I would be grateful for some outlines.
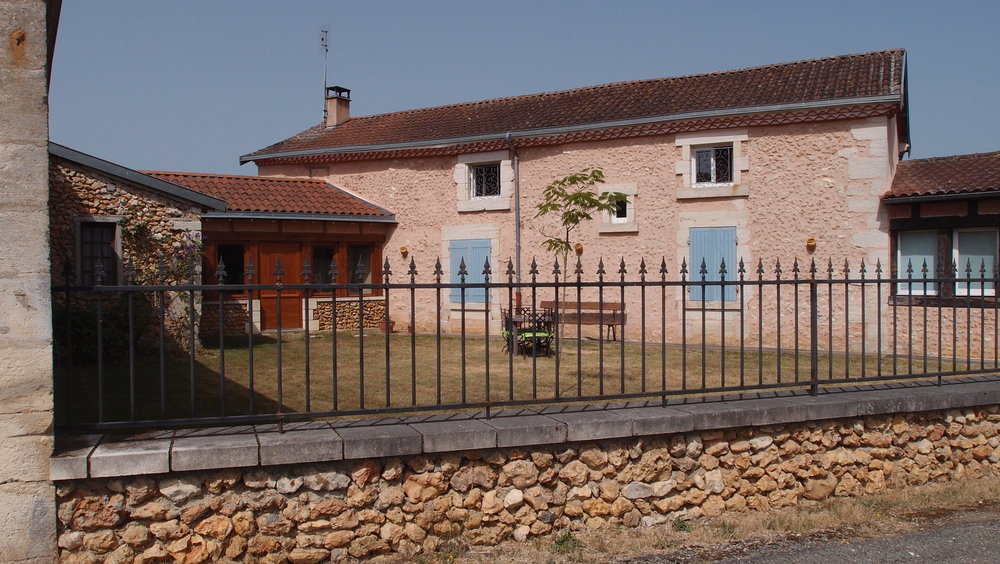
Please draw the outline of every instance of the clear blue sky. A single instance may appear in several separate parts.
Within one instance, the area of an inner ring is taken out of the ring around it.
[[[914,158],[1000,150],[1000,114],[996,102],[1000,86],[1000,2],[925,1],[661,2],[589,0],[535,1],[210,1],[64,0],[54,61],[50,97],[51,140],[131,168],[256,175],[254,165],[238,166],[239,156],[270,145],[320,122],[323,108],[323,55],[319,46],[320,28],[329,23],[331,38],[329,83],[352,89],[352,115],[356,116],[629,80],[700,73],[891,48],[908,49],[909,95]]]

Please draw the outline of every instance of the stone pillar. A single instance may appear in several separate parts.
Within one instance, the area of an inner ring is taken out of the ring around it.
[[[0,0],[0,106],[4,107],[0,115],[0,531],[0,562],[49,563],[56,561],[55,491],[49,476],[49,460],[53,443],[52,359],[49,249],[48,236],[48,142],[46,1],[42,0]]]

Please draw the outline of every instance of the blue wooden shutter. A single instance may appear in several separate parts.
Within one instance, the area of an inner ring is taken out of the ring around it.
[[[714,228],[691,228],[689,232],[690,248],[689,281],[694,282],[701,282],[701,267],[703,260],[707,271],[705,281],[721,281],[720,266],[725,261],[727,281],[735,280],[737,276],[736,253],[736,227],[716,227]],[[705,287],[705,301],[720,301],[723,289],[717,285]],[[691,300],[702,301],[702,288],[697,285],[691,285]],[[725,286],[725,300],[736,300],[736,286]]]
[[[450,282],[457,285],[461,280],[458,274],[461,261],[465,261],[467,274],[465,279],[467,284],[482,284],[485,280],[483,269],[486,260],[490,257],[491,243],[489,239],[469,239],[465,240],[453,240],[449,242],[450,265],[451,269]],[[465,299],[466,303],[483,303],[487,301],[484,287],[466,289]],[[450,294],[451,301],[456,303],[461,301],[461,288],[452,288]]]

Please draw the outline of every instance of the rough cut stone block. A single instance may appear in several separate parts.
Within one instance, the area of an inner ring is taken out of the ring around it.
[[[745,405],[735,405],[731,403],[723,403],[719,401],[684,404],[675,406],[678,411],[689,413],[694,417],[694,430],[701,430],[720,429],[750,425],[753,418],[750,407]]]
[[[871,158],[869,159],[857,158],[848,161],[848,173],[851,180],[869,179],[878,178],[884,178],[888,176],[888,161],[884,158]]]
[[[469,450],[488,449],[497,448],[497,433],[495,429],[479,420],[471,419],[461,420],[437,421],[414,423],[408,425],[423,436],[423,452],[427,453],[444,452],[457,452]]]
[[[633,436],[640,436],[688,432],[694,429],[694,417],[689,413],[670,407],[653,406],[626,410],[622,414],[632,421]]]
[[[538,415],[520,415],[516,416],[496,416],[485,422],[497,431],[497,447],[505,447],[562,443],[567,440],[567,429],[566,424],[546,416]]]
[[[5,562],[55,562],[57,558],[55,541],[57,525],[56,520],[55,488],[51,483],[45,482],[26,483],[16,482],[0,485],[0,523],[4,523],[4,534],[0,536],[0,559]]]
[[[255,466],[259,463],[258,443],[252,427],[236,427],[234,428],[206,429],[187,431],[177,431],[171,451],[171,470],[182,471]]]
[[[48,340],[36,348],[30,348],[26,345],[21,348],[0,348],[0,365],[4,368],[0,374],[0,413],[16,414],[28,411],[52,412],[52,349]],[[0,319],[0,330],[4,321]]]
[[[807,420],[812,421],[853,417],[857,417],[857,402],[846,397],[827,393],[814,397],[806,395],[797,397],[787,398],[786,401],[792,404],[805,406],[807,410]]]
[[[104,441],[96,447],[90,457],[90,475],[94,478],[166,473],[170,470],[170,447],[172,433],[164,433],[143,435],[137,438],[123,437],[118,438],[106,437]]]
[[[567,431],[567,440],[572,442],[629,437],[633,435],[632,420],[627,415],[620,411],[599,410],[559,413],[547,413],[546,416],[566,425]]]
[[[57,437],[55,451],[50,460],[50,479],[54,481],[63,480],[84,479],[88,477],[88,459],[101,439],[103,435],[66,435]]]
[[[307,423],[284,425],[284,432],[279,434],[277,425],[257,426],[257,436],[260,447],[260,464],[266,466],[273,465],[307,463],[343,460],[343,440],[326,422],[311,422]]]
[[[366,425],[350,426],[338,426],[334,424],[336,430],[343,440],[344,459],[358,459],[413,455],[422,453],[422,438],[420,433],[397,420],[388,424],[372,424],[368,422],[359,422]]]
[[[751,412],[752,425],[774,425],[787,423],[800,422],[806,420],[808,416],[808,408],[800,403],[788,402],[781,398],[765,398],[745,401],[746,406]]]

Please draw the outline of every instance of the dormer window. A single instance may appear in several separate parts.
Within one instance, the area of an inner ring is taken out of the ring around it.
[[[481,164],[469,166],[470,176],[470,194],[471,198],[493,198],[500,197],[501,193],[500,180],[500,163],[492,164]]]
[[[731,184],[733,180],[733,148],[732,144],[721,146],[693,148],[695,176],[695,184]]]

